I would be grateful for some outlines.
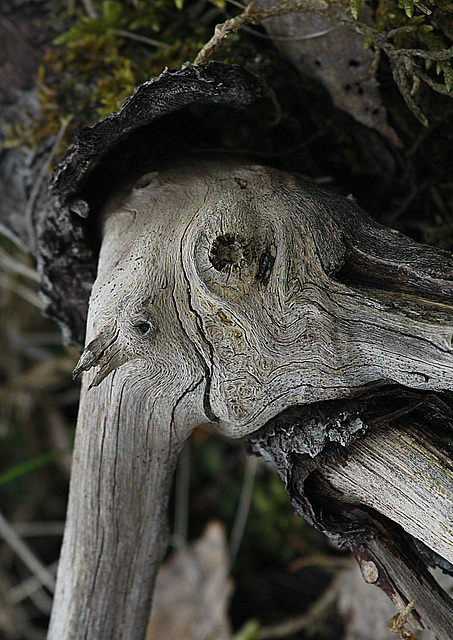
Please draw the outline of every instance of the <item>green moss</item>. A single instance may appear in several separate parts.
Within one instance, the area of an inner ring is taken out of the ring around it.
[[[72,14],[64,13],[53,16],[63,29],[45,58],[39,73],[38,94],[41,105],[41,118],[39,122],[26,121],[11,131],[6,145],[12,146],[26,143],[34,147],[47,137],[57,134],[70,116],[71,120],[61,144],[61,153],[66,148],[75,130],[103,118],[120,107],[125,98],[133,93],[137,86],[161,73],[165,67],[180,68],[183,64],[192,62],[214,31],[214,26],[239,9],[229,7],[227,16],[224,0],[122,0],[93,0],[97,18],[89,17],[80,10]],[[448,0],[426,0],[424,5],[412,0],[377,0],[369,44],[377,50],[381,45],[391,68],[391,79],[396,83],[408,106],[424,124],[449,115],[449,108],[439,100],[438,92],[453,98],[453,68],[449,57],[436,59],[451,46],[453,34],[452,2]],[[241,30],[228,38],[216,52],[215,59],[228,63],[237,63],[267,77],[273,74],[272,50],[266,41],[255,42],[248,32]],[[242,145],[241,130],[225,131],[225,144],[232,149]],[[410,48],[428,53],[427,59],[405,52]],[[278,119],[280,106],[275,98],[270,109]],[[356,1],[353,8],[358,17],[362,2]],[[263,150],[273,154],[275,144]],[[407,112],[405,106],[401,118],[405,120]],[[390,54],[383,46],[391,47]]]
[[[453,3],[449,0],[428,0],[424,3],[413,0],[380,0],[375,13],[375,29],[385,33],[397,50],[408,49],[416,49],[431,55],[435,58],[438,54],[446,53],[452,44],[453,34]],[[426,71],[428,76],[425,82],[431,80],[430,87],[440,92],[448,94],[453,98],[453,69],[451,61],[451,55],[443,59],[424,58],[420,55],[409,54],[411,65],[406,64],[408,76],[412,74],[414,80],[417,76],[417,69],[424,73],[418,77],[424,80],[423,76]],[[419,83],[415,82],[413,86],[413,94],[417,90]]]
[[[52,49],[47,53],[39,70],[38,85],[38,95],[41,106],[41,118],[39,122],[28,122],[11,130],[6,145],[13,146],[25,143],[33,147],[49,136],[56,134],[70,115],[71,121],[61,145],[62,151],[66,148],[74,131],[105,117],[110,113],[119,109],[122,103],[140,84],[160,74],[165,67],[178,68],[185,62],[193,60],[210,34],[210,25],[204,25],[194,18],[190,20],[191,2],[185,2],[185,14],[177,8],[183,6],[172,0],[137,0],[132,3],[126,1],[105,0],[93,2],[97,17],[93,18],[78,11],[73,14],[63,13],[53,16],[54,20],[62,25],[62,33],[54,40]],[[204,10],[213,9],[213,4],[206,0]]]

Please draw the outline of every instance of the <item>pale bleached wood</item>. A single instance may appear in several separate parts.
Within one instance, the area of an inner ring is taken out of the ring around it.
[[[321,473],[341,494],[345,501],[369,506],[398,524],[406,531],[453,564],[453,459],[432,441],[429,433],[425,434],[415,427],[399,428],[388,426],[355,441],[348,447],[346,460],[327,462]]]
[[[81,366],[85,369],[74,453],[68,513],[48,640],[123,640],[144,638],[148,620],[154,579],[167,545],[166,508],[177,453],[193,427],[206,419],[203,409],[205,377],[194,348],[183,331],[173,291],[180,276],[177,272],[179,241],[157,216],[149,223],[146,210],[140,215],[128,210],[111,216],[107,222],[98,275],[93,291],[87,339],[89,346],[82,357]],[[169,241],[161,254],[159,245],[161,234],[174,240],[173,248]],[[139,326],[149,322],[149,330],[143,336]],[[94,365],[100,365],[101,377],[91,370]],[[99,381],[111,367],[115,370]],[[93,380],[100,383],[89,389]]]
[[[122,639],[143,637],[148,618],[154,578],[166,548],[166,507],[177,451],[187,430],[176,423],[172,425],[171,413],[179,400],[171,393],[160,403],[152,392],[165,393],[165,385],[154,387],[135,379],[127,383],[127,366],[103,385],[87,392],[85,382],[81,403],[74,456],[68,517],[58,575],[57,588],[48,639]]]
[[[97,279],[92,291],[86,346],[76,371],[85,371],[74,458],[69,507],[49,640],[141,640],[145,632],[155,574],[165,548],[164,524],[166,504],[177,451],[196,423],[211,421],[221,432],[237,438],[247,435],[290,406],[352,396],[367,387],[391,381],[422,390],[453,389],[452,308],[443,299],[452,286],[449,255],[421,246],[370,222],[354,204],[323,194],[301,179],[273,170],[229,159],[191,158],[147,175],[113,199],[107,211]],[[367,269],[386,282],[383,289],[350,285],[339,275],[353,256],[361,279]],[[405,293],[385,291],[400,282]]]
[[[418,389],[453,389],[453,307],[449,305],[453,291],[451,256],[442,257],[446,280],[436,280],[433,276],[439,265],[439,255],[391,230],[372,223],[351,203],[328,196],[300,178],[251,164],[222,163],[213,160],[203,171],[209,182],[202,210],[187,226],[182,250],[183,262],[192,293],[192,306],[200,318],[206,345],[206,359],[212,362],[210,401],[212,411],[219,419],[219,428],[229,435],[240,437],[252,432],[289,406],[354,395],[361,387],[391,381]],[[380,252],[399,267],[401,279],[397,292],[389,293],[375,285],[366,289],[343,284],[337,276],[355,250],[358,256],[357,263],[368,260],[371,265]],[[227,237],[237,239],[230,261],[220,270],[215,268],[210,257],[216,238]],[[443,304],[423,299],[422,287],[436,281]],[[167,173],[172,184],[181,179],[181,168],[176,166]],[[272,267],[264,277],[259,274],[267,255]],[[405,288],[420,296],[402,293]],[[414,266],[402,265],[409,260]],[[184,174],[181,182],[188,184]]]
[[[428,426],[410,425],[404,427],[387,425],[356,440],[349,446],[345,459],[327,460],[319,474],[329,482],[341,501],[354,505],[366,506],[381,514],[445,559],[453,565],[453,463],[450,444],[447,437],[441,438],[434,432],[427,431]],[[400,610],[414,600],[416,616],[410,622],[415,626],[428,627],[439,640],[450,640],[453,636],[453,601],[442,589],[420,560],[415,549],[402,540],[396,531],[388,530],[388,525],[378,523],[379,535],[353,550],[366,581],[381,586]]]

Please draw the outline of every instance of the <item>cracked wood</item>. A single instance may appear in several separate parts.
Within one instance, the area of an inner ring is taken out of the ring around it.
[[[391,382],[422,390],[453,389],[452,335],[453,324],[447,292],[452,292],[453,258],[446,252],[417,244],[373,222],[350,200],[322,192],[301,178],[231,158],[191,157],[150,173],[113,197],[106,210],[97,278],[91,296],[86,346],[75,372],[85,371],[75,450],[68,515],[49,640],[125,640],[144,637],[155,575],[166,546],[165,511],[177,452],[192,429],[201,422],[211,422],[221,433],[240,438],[258,429],[290,406],[353,396],[365,389]]]

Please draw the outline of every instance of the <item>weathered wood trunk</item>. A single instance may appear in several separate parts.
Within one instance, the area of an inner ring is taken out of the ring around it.
[[[171,413],[178,408],[178,398],[168,390],[164,380],[156,386],[146,380],[146,374],[134,372],[128,384],[126,367],[100,387],[89,391],[85,380],[82,394],[74,455],[68,518],[58,576],[58,587],[54,607],[55,614],[50,625],[49,638],[142,638],[148,618],[154,578],[166,548],[166,507],[177,451],[188,431],[185,422],[182,426]]]
[[[258,430],[251,446],[275,463],[299,509],[318,526],[352,548],[367,581],[380,585],[400,608],[415,597],[417,614],[441,638],[453,638],[451,604],[425,571],[428,561],[452,569],[430,549],[451,561],[451,397],[424,395],[453,389],[452,335],[453,265],[451,254],[416,244],[371,222],[352,202],[323,193],[295,177],[233,161],[190,161],[155,175],[109,209],[87,331],[87,347],[78,369],[85,369],[77,434],[68,517],[49,638],[53,640],[139,640],[145,633],[154,577],[165,547],[165,508],[177,451],[196,423],[209,420],[226,434],[240,437]],[[51,140],[32,152],[23,147],[3,155],[0,170],[0,228],[37,255],[49,312],[79,341],[85,322],[86,296],[95,266],[95,251],[79,217],[90,209],[85,197],[97,206],[116,180],[104,166],[112,164],[122,178],[136,166],[165,157],[166,147],[197,148],[205,128],[190,126],[184,116],[169,123],[165,116],[194,103],[246,106],[261,92],[259,80],[218,67],[166,74],[160,92],[145,86],[119,115],[81,133],[78,153],[63,168],[64,177],[77,183],[60,217],[46,217],[38,196],[47,190],[47,170],[53,158],[42,153],[53,146]],[[32,87],[38,63],[52,34],[36,29],[30,18],[48,11],[47,3],[6,2],[2,24],[6,46],[1,66],[2,126],[16,123],[23,108],[37,115],[38,105]],[[399,402],[420,407],[417,415],[401,406],[388,411],[386,396],[369,415],[368,389],[378,389],[388,383]],[[85,177],[103,164],[97,182]],[[288,423],[280,412],[296,405]],[[152,132],[142,129],[155,118],[158,123]],[[420,394],[408,399],[406,386]],[[127,130],[132,142],[121,147]],[[335,408],[325,403],[341,397]],[[90,210],[88,229],[95,224]],[[401,424],[399,412],[410,420]]]
[[[144,637],[148,620],[154,579],[167,545],[166,509],[177,453],[194,426],[206,419],[203,410],[204,372],[197,359],[196,351],[182,329],[179,305],[185,304],[183,273],[178,267],[180,238],[173,234],[174,222],[163,207],[154,207],[152,217],[147,207],[139,211],[121,210],[108,218],[99,263],[98,277],[92,292],[86,349],[80,361],[81,370],[100,365],[97,375],[90,371],[84,375],[77,428],[67,522],[58,575],[58,586],[48,638],[56,640],[86,638],[108,640]],[[182,300],[172,294],[176,289],[184,294]],[[162,251],[162,238],[168,239]]]
[[[209,421],[221,432],[239,438],[263,428],[274,430],[273,456],[289,433],[292,450],[286,458],[281,448],[280,473],[287,478],[299,453],[308,466],[299,478],[300,504],[308,505],[306,477],[330,505],[328,485],[362,513],[370,506],[378,523],[383,513],[437,552],[450,559],[451,470],[447,448],[433,448],[428,437],[416,448],[414,435],[405,443],[397,432],[378,429],[388,398],[380,391],[370,416],[337,414],[333,424],[313,419],[297,430],[298,421],[308,405],[322,412],[326,401],[360,402],[353,399],[391,384],[392,413],[407,413],[402,385],[421,392],[453,390],[452,258],[449,253],[417,244],[372,222],[352,201],[324,193],[298,177],[231,159],[193,157],[146,175],[112,201],[107,210],[98,274],[91,298],[87,345],[75,372],[85,370],[68,517],[49,640],[140,640],[145,632],[155,574],[165,548],[165,510],[177,451],[196,423]],[[376,451],[389,454],[385,469],[395,473],[375,491],[376,466],[370,467]],[[359,537],[352,513],[350,544],[365,543],[378,532],[364,517]],[[331,439],[351,450],[346,464],[328,456]],[[404,513],[416,493],[420,498],[414,518]],[[407,492],[397,500],[388,487],[395,482]],[[254,448],[267,455],[259,431]],[[371,438],[364,455],[358,434]],[[363,471],[359,488],[353,483],[358,467]],[[326,530],[306,506],[304,513]],[[436,468],[426,482],[426,474],[433,464]],[[410,596],[400,589],[401,603]],[[432,491],[437,496],[431,512]],[[344,522],[338,530],[344,538]]]

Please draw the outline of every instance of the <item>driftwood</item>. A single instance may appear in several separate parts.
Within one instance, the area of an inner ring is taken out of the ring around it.
[[[217,430],[237,438],[254,433],[251,446],[268,458],[279,458],[275,465],[288,482],[290,493],[307,517],[338,540],[353,547],[367,581],[383,585],[399,606],[416,599],[416,614],[442,638],[451,636],[452,603],[434,584],[418,555],[445,558],[444,567],[451,568],[452,481],[448,439],[449,404],[431,393],[453,389],[452,308],[447,304],[452,288],[452,258],[447,252],[419,245],[371,221],[352,201],[325,193],[298,177],[234,159],[191,157],[144,175],[107,206],[97,279],[91,297],[87,344],[75,373],[85,372],[75,451],[69,511],[49,638],[142,638],[145,633],[154,578],[165,547],[165,509],[177,451],[196,423],[210,421]],[[433,552],[408,552],[397,540],[407,538],[414,534]],[[398,501],[383,482],[389,480],[398,489]],[[333,418],[325,424],[317,417],[327,410]],[[410,420],[405,431],[396,426],[400,417]],[[379,486],[378,461],[385,479]],[[363,471],[356,486],[357,467]]]

